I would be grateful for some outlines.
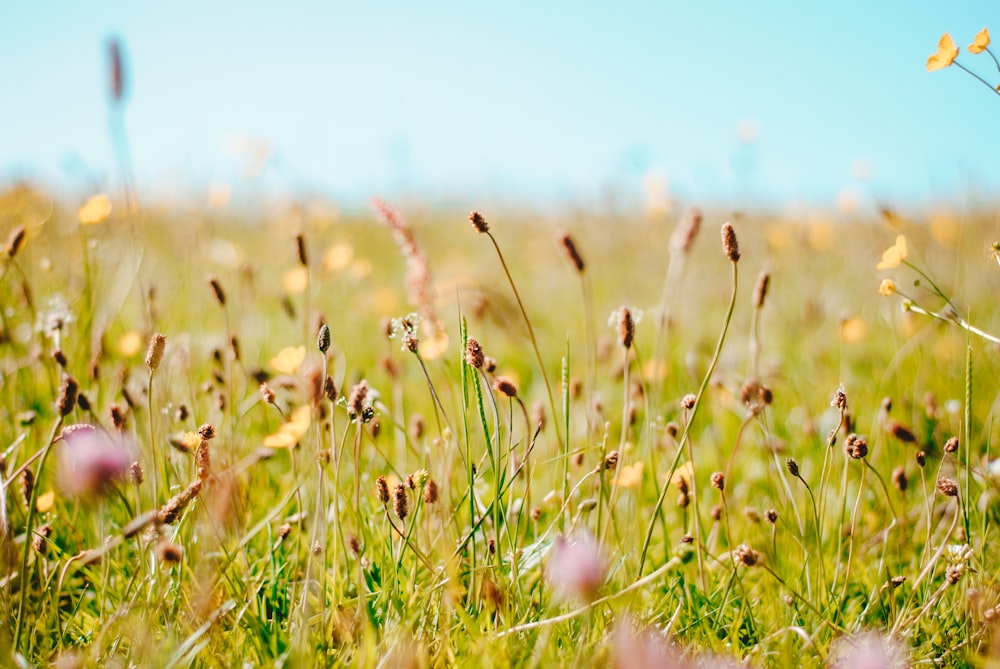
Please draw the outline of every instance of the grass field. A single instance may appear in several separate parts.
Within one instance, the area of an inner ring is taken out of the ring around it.
[[[982,335],[997,331],[996,213],[987,210],[890,212],[872,220],[817,214],[791,219],[751,212],[689,212],[653,219],[629,213],[545,215],[410,208],[339,213],[316,204],[240,214],[194,208],[54,201],[25,187],[0,195],[0,366],[0,444],[4,461],[0,664],[26,666],[621,666],[998,666],[993,627],[1000,616],[996,519],[1000,516],[1000,469],[991,465],[998,395],[998,346]]]

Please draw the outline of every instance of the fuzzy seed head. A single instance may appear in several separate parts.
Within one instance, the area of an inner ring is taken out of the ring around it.
[[[384,475],[380,475],[376,480],[376,496],[380,503],[384,505],[388,503],[389,499],[389,491],[386,477]]]
[[[204,482],[211,476],[211,463],[209,451],[208,441],[202,440],[197,449],[195,455],[195,459],[198,479]]]
[[[791,458],[787,458],[785,462],[786,468],[791,475],[795,477],[800,477],[800,470],[799,465],[795,459]]]
[[[31,542],[32,548],[41,555],[45,555],[47,553],[48,545],[48,539],[52,536],[53,529],[51,525],[47,523],[34,530],[34,535]]]
[[[403,522],[408,514],[408,501],[406,485],[401,482],[396,484],[393,495],[393,509],[397,517]]]
[[[13,259],[23,247],[26,236],[26,229],[24,225],[16,227],[9,238],[6,246],[5,253],[8,259]]]
[[[573,239],[567,231],[561,231],[558,236],[558,242],[563,249],[566,255],[578,273],[582,273],[585,268],[585,264]]]
[[[481,346],[477,340],[472,338],[468,338],[466,346],[466,350],[465,357],[468,364],[476,369],[483,369],[485,361],[485,357]]]
[[[615,470],[618,464],[620,456],[619,451],[613,450],[606,455],[603,465],[605,470]]]
[[[918,451],[915,455],[915,460],[918,466],[922,468],[926,466],[926,453],[923,451]]]
[[[129,467],[128,476],[129,481],[135,485],[141,485],[144,481],[144,471],[141,465],[138,461],[134,461]]]
[[[327,323],[322,323],[319,329],[317,337],[317,346],[320,352],[325,355],[329,350],[331,343],[331,333]]]
[[[434,504],[438,501],[439,495],[439,490],[436,482],[432,479],[428,479],[424,487],[423,495],[423,499],[426,504]]]
[[[199,436],[204,440],[209,441],[215,437],[215,430],[214,426],[210,423],[204,423],[199,427],[198,432]]]
[[[469,216],[470,221],[476,230],[481,233],[487,233],[489,229],[488,223],[482,215],[478,212],[471,212]]]
[[[893,437],[904,443],[912,444],[917,442],[917,439],[914,433],[910,429],[895,421],[893,421],[890,426],[890,432]]]
[[[908,479],[905,472],[905,468],[902,466],[897,466],[893,471],[891,476],[894,486],[901,492],[905,492],[908,487]]]
[[[30,508],[35,482],[35,476],[33,471],[30,467],[24,469],[21,474],[19,481],[19,486],[22,500],[26,508]]]
[[[622,306],[618,312],[618,339],[619,343],[623,348],[627,349],[631,348],[634,337],[634,322],[631,311],[628,307]]]
[[[740,258],[739,248],[735,230],[731,223],[723,223],[721,230],[721,237],[723,249],[725,254],[730,261],[734,263],[738,262]]]
[[[757,309],[761,309],[765,302],[770,282],[770,273],[764,270],[762,270],[758,276],[754,289],[753,296],[753,306]]]
[[[159,510],[157,514],[157,523],[170,525],[176,522],[188,505],[200,492],[203,485],[202,480],[196,480],[178,494],[166,502]]]
[[[952,436],[944,443],[943,449],[945,453],[954,453],[958,451],[959,445],[959,440],[957,436]]]
[[[218,278],[214,276],[209,278],[209,284],[219,305],[224,307],[226,303],[226,295]]]
[[[686,210],[681,220],[678,224],[671,236],[670,243],[670,253],[673,255],[683,256],[687,254],[700,228],[702,221],[702,213],[699,207],[693,206]]]
[[[261,397],[265,403],[271,405],[275,405],[276,398],[274,390],[265,382],[261,384],[259,389]]]
[[[362,380],[352,388],[352,391],[348,399],[348,412],[349,416],[352,420],[363,416],[367,403],[369,388],[366,380]]]
[[[854,459],[863,459],[868,453],[868,445],[865,439],[856,434],[851,433],[845,441],[845,449],[848,455]]]
[[[156,370],[159,366],[162,360],[164,354],[166,339],[165,335],[156,332],[150,339],[145,359],[145,363],[147,367],[151,372]]]
[[[511,380],[505,377],[499,376],[495,380],[494,386],[496,390],[505,396],[512,399],[517,397],[517,387]]]
[[[773,525],[777,523],[778,518],[778,514],[777,510],[773,509],[767,509],[764,514],[765,520],[769,523]]]
[[[75,379],[68,375],[64,375],[56,405],[59,414],[64,417],[71,413],[74,409],[76,405],[79,387]]]
[[[686,411],[691,411],[694,407],[697,400],[696,395],[689,393],[682,398],[681,403],[681,407]]]
[[[946,477],[942,477],[937,482],[937,488],[940,493],[948,497],[957,497],[959,493],[958,485],[954,480]]]
[[[307,268],[309,264],[305,238],[302,233],[296,235],[295,241],[296,243],[296,253],[300,265]]]
[[[839,411],[843,412],[847,411],[847,397],[843,388],[838,388],[835,392],[832,400],[831,401],[831,406],[838,409]]]
[[[723,472],[718,471],[711,474],[711,483],[714,487],[720,491],[724,491],[725,487],[725,476]]]
[[[733,552],[733,557],[737,565],[749,568],[759,564],[761,557],[760,553],[745,544],[740,544]]]
[[[179,563],[183,558],[184,554],[184,550],[182,546],[163,538],[159,543],[156,550],[157,557],[161,563],[170,565]]]

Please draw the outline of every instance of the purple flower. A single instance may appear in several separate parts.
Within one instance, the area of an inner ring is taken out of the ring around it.
[[[545,573],[547,580],[560,596],[579,599],[588,602],[593,601],[598,590],[604,582],[606,573],[606,565],[603,553],[597,541],[587,532],[582,532],[569,539],[562,537],[557,539],[551,550]]]
[[[85,424],[77,424],[63,428],[59,450],[58,483],[63,492],[69,497],[90,498],[103,494],[117,480],[125,476],[137,450],[132,442],[118,435],[114,435]]]

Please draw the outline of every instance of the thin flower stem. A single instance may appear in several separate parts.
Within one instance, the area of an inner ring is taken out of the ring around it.
[[[738,288],[738,262],[731,262],[732,268],[732,290],[729,304],[722,328],[713,356],[700,385],[696,398],[680,439],[678,453],[674,460],[668,477],[661,487],[660,494],[650,515],[650,519],[641,551],[638,573],[641,576],[657,518],[668,491],[673,473],[676,468],[681,453],[688,440],[691,427],[701,404],[701,400],[707,388],[721,355],[722,349],[735,307]],[[699,557],[701,560],[701,551],[699,547]]]
[[[980,76],[967,68],[960,63],[957,60],[953,63],[970,75],[982,83],[994,93],[1000,96],[1000,90],[999,90]]]

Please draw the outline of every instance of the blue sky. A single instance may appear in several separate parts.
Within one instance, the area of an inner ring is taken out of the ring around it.
[[[215,183],[235,190],[318,191],[338,200],[362,202],[375,195],[432,199],[506,197],[530,201],[594,200],[609,191],[641,198],[644,181],[664,184],[678,199],[732,203],[807,201],[831,205],[846,191],[866,202],[962,201],[991,194],[1000,177],[1000,98],[956,68],[927,74],[923,64],[945,30],[964,48],[983,25],[1000,24],[996,2],[926,3],[680,2],[324,3],[203,3],[183,1],[171,3],[5,3],[0,10],[0,183],[27,177],[77,193],[118,179],[109,133],[105,49],[109,34],[123,40],[131,82],[126,119],[138,181],[146,194],[201,193]],[[959,60],[1000,84],[1000,75],[988,56],[963,52]],[[266,149],[269,160],[262,174],[251,171],[254,151]]]

